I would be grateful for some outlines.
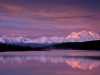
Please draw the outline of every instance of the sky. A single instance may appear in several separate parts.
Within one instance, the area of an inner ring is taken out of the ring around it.
[[[17,36],[34,37],[32,38],[47,36],[45,37],[60,36],[66,36],[72,32],[78,32],[83,30],[92,31],[96,32],[96,33],[100,34],[100,14],[100,0],[0,0],[0,36],[6,35],[11,36]]]

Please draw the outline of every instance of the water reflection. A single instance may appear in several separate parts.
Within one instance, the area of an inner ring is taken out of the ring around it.
[[[26,62],[32,62],[30,63],[38,62],[43,63],[47,64],[45,63],[59,64],[66,64],[67,67],[70,67],[74,69],[87,70],[92,70],[100,67],[100,60],[96,58],[92,59],[92,56],[91,58],[89,57],[80,57],[66,56],[67,57],[63,56],[31,56],[33,55],[29,56],[24,56],[26,55],[21,56],[7,55],[3,55],[1,56],[0,57],[0,63],[5,64],[10,63],[14,64],[12,63],[19,63],[20,64]]]

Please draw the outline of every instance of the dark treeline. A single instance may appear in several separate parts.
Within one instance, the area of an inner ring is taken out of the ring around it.
[[[36,51],[34,50],[38,51],[39,50],[40,52],[41,48],[37,47],[39,48],[33,48],[29,46],[25,46],[12,44],[8,44],[0,43],[0,52],[13,51],[29,51],[27,50],[34,51],[32,50]]]
[[[0,46],[0,52],[11,51],[44,51],[45,50],[58,49],[56,50],[61,49],[59,50],[63,49],[67,49],[65,50],[69,49],[80,50],[100,50],[100,40],[96,40],[98,41],[94,41],[80,42],[69,42],[65,43],[67,42],[64,43],[54,44],[46,46],[36,47],[34,48],[30,46],[26,46],[11,44],[7,44],[1,43]]]
[[[55,44],[48,46],[45,47],[45,49],[71,49],[80,50],[78,49],[83,50],[100,50],[100,40],[95,40],[97,41],[93,41],[81,42],[71,42],[65,43]]]

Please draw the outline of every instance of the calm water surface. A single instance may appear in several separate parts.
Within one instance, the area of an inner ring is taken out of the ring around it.
[[[70,50],[66,51],[64,50],[60,51],[58,50],[55,50],[51,51],[42,51],[26,52],[3,52],[5,53],[1,52],[0,55],[0,75],[100,75],[100,52],[98,51],[84,51],[80,50],[78,51],[74,50]]]

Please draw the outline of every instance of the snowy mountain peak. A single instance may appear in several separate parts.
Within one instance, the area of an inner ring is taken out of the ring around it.
[[[9,37],[5,35],[0,38],[0,42],[5,43],[48,43],[46,44],[50,43],[49,44],[53,43],[57,43],[68,42],[81,42],[95,40],[100,40],[100,36],[96,33],[92,31],[88,31],[84,30],[84,31],[77,32],[73,32],[69,35],[66,37],[56,37],[58,36],[50,37],[43,37],[35,39],[32,39],[20,36],[18,37]]]
[[[69,35],[66,37],[69,41],[70,42],[80,42],[85,41],[98,40],[100,39],[100,37],[97,33],[90,31],[83,30],[85,31],[77,32],[73,32]]]
[[[7,39],[10,38],[6,35],[2,36],[1,38]]]
[[[81,35],[85,35],[88,34],[86,35],[96,36],[94,35],[98,36],[96,35],[100,36],[98,34],[92,31],[87,31],[85,30],[77,33]]]
[[[8,40],[9,42],[9,37],[5,35],[0,38],[0,42],[7,43]]]
[[[0,42],[5,43],[23,43],[27,40],[29,40],[29,39],[21,36],[19,37],[10,37],[5,35],[0,38]]]

